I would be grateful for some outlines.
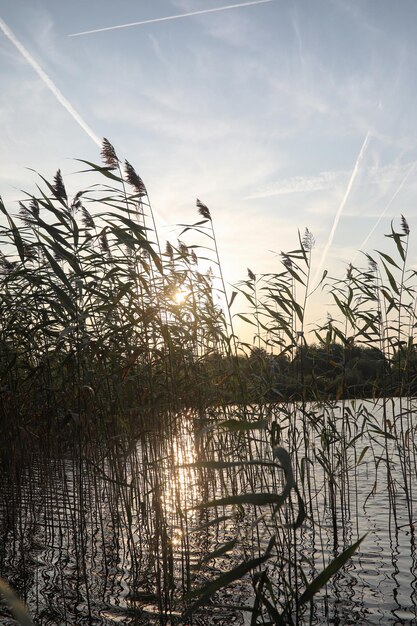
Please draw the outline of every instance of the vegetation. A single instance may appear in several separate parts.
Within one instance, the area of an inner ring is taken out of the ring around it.
[[[345,564],[363,540],[357,534],[346,534],[346,518],[353,514],[348,482],[357,476],[364,459],[371,458],[376,468],[370,498],[383,474],[394,521],[397,501],[406,498],[410,528],[414,522],[412,477],[416,470],[416,431],[409,398],[417,392],[415,271],[407,269],[409,229],[405,220],[388,235],[396,253],[367,255],[367,269],[349,267],[344,280],[324,274],[320,285],[330,293],[338,313],[307,333],[306,318],[311,291],[310,269],[314,240],[308,229],[299,239],[299,248],[282,255],[280,272],[259,276],[252,273],[227,294],[210,210],[198,199],[198,221],[180,226],[178,241],[161,246],[146,186],[128,161],[122,164],[110,142],[103,140],[103,165],[80,162],[104,182],[68,196],[60,171],[51,183],[42,177],[36,195],[29,194],[15,217],[0,203],[6,223],[0,230],[0,466],[5,480],[0,485],[0,572],[36,610],[35,624],[54,618],[58,623],[94,623],[100,600],[116,593],[116,580],[124,579],[123,612],[126,623],[146,624],[144,607],[151,603],[158,623],[204,623],[201,607],[214,600],[224,611],[249,610],[253,624],[309,624],[316,610],[313,598],[326,616],[327,596],[320,590]],[[38,517],[42,517],[46,535],[59,537],[54,593],[63,603],[39,606],[39,580],[27,554],[37,550]],[[318,567],[303,554],[309,541],[324,551],[323,521],[331,528],[332,557]],[[224,590],[241,579],[252,583],[239,602],[227,606]],[[255,335],[251,345],[238,340],[234,327],[237,317],[249,325]],[[348,398],[384,398],[375,414],[362,399],[353,413]],[[96,562],[100,561],[102,583],[93,580]],[[245,311],[233,313],[237,301],[245,302]],[[402,396],[399,411],[388,399]],[[400,469],[400,485],[393,473],[394,464]]]

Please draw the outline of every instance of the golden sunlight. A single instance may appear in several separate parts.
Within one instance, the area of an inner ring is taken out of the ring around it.
[[[184,303],[189,295],[190,291],[182,287],[177,289],[176,290],[173,295],[173,299],[175,303],[175,304],[180,305]]]

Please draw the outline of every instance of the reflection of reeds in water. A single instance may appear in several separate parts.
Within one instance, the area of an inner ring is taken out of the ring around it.
[[[1,462],[0,571],[27,601],[38,623],[110,623],[121,619],[128,623],[182,623],[185,611],[196,624],[205,622],[205,603],[221,604],[226,623],[240,605],[251,614],[251,624],[320,622],[333,619],[332,603],[354,605],[354,586],[346,564],[366,530],[361,520],[385,484],[390,533],[409,528],[411,544],[415,520],[416,433],[412,395],[416,393],[415,304],[414,272],[406,270],[409,228],[403,219],[400,232],[390,231],[395,253],[376,252],[365,270],[350,267],[344,280],[324,274],[322,284],[328,290],[339,313],[313,329],[315,345],[309,343],[306,325],[313,237],[307,229],[297,249],[281,255],[281,271],[261,276],[251,271],[227,298],[211,212],[198,200],[198,222],[182,226],[178,241],[161,248],[146,187],[128,161],[123,167],[109,141],[103,142],[103,166],[82,162],[106,183],[77,193],[70,201],[60,172],[20,206],[19,219],[0,207],[8,223],[1,228],[0,287]],[[254,344],[238,344],[231,313],[240,297],[247,309],[236,314],[254,330]],[[359,398],[383,396],[384,400],[371,406]],[[351,579],[350,604],[340,583]]]
[[[312,500],[301,527],[295,528],[300,511],[300,501],[294,489],[281,500],[286,484],[294,485],[295,477],[281,468],[289,458],[284,452],[274,456],[265,423],[244,422],[234,412],[233,419],[214,421],[195,432],[194,412],[190,412],[175,429],[173,425],[165,433],[149,434],[130,447],[117,441],[104,458],[92,455],[80,465],[72,460],[47,461],[29,476],[22,476],[19,501],[15,490],[14,527],[9,530],[14,544],[9,543],[2,564],[3,572],[19,589],[32,608],[38,606],[37,617],[70,624],[76,619],[110,619],[115,616],[126,619],[154,614],[161,623],[182,611],[182,598],[193,588],[200,589],[203,600],[216,586],[207,588],[206,581],[217,581],[217,602],[231,616],[231,604],[247,606],[252,597],[249,583],[234,588],[233,601],[221,589],[245,571],[253,572],[257,603],[251,605],[260,617],[271,602],[286,622],[303,623],[309,613],[306,589],[325,567],[334,550],[339,551],[344,542],[354,543],[355,503],[337,512],[337,525],[341,532],[338,546],[334,546],[332,514],[329,506],[325,468],[311,458],[309,475]],[[337,591],[343,609],[349,577],[348,570],[339,583],[336,579],[329,591],[330,608]],[[336,472],[335,481],[339,489],[343,480],[348,482],[357,470],[352,449],[345,478]],[[289,448],[293,435],[288,428],[281,431],[281,443]],[[322,436],[310,430],[309,436],[316,452]],[[195,603],[199,596],[193,596],[196,623],[206,615]],[[341,422],[340,408],[325,418]],[[301,470],[298,485],[305,485],[307,470]],[[196,456],[197,450],[203,451],[206,461]],[[303,419],[298,415],[298,428],[302,429]],[[272,418],[279,418],[279,410],[273,410]],[[264,573],[256,574],[256,565],[261,566]],[[364,524],[359,521],[359,532],[364,533]],[[404,506],[398,512],[404,522]],[[367,468],[368,480],[374,475]],[[319,597],[317,607],[326,600]],[[323,613],[316,617],[322,623]]]

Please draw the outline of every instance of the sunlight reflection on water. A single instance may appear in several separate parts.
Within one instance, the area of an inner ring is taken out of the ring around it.
[[[181,623],[179,598],[187,591],[194,576],[199,584],[238,563],[242,557],[239,549],[254,555],[266,545],[272,533],[281,533],[279,522],[291,521],[295,513],[286,508],[279,520],[272,520],[268,509],[239,508],[233,511],[228,505],[202,511],[195,507],[214,498],[255,491],[281,492],[283,476],[281,470],[239,465],[249,459],[273,460],[268,430],[234,434],[214,428],[211,417],[198,418],[189,411],[177,419],[174,427],[165,433],[143,435],[134,446],[119,447],[107,458],[93,463],[54,459],[32,466],[18,485],[2,480],[0,493],[1,573],[17,587],[35,615],[37,624],[138,624]],[[398,423],[398,404],[386,403],[384,417],[381,406],[358,402],[329,406],[319,420],[312,406],[308,423],[298,407],[275,407],[272,418],[279,426],[280,445],[299,452],[293,456],[297,483],[304,488],[308,518],[298,532],[295,550],[309,580],[344,547],[368,532],[356,555],[319,595],[306,624],[416,624],[416,552],[414,532],[409,523],[410,505],[416,518],[415,477],[406,476],[407,485],[415,490],[407,500],[403,472],[413,472],[416,455],[414,403],[400,407],[409,423],[407,439],[398,450],[395,440],[381,437],[384,419],[390,433]],[[241,583],[225,595],[229,604],[250,603],[250,585]],[[203,564],[202,555],[237,537],[237,549]],[[192,464],[213,460],[237,463],[226,471]],[[197,615],[195,624],[217,623],[206,609]],[[333,514],[327,469],[332,470],[336,487]],[[224,609],[224,624],[243,619],[238,612]],[[268,565],[278,581],[283,574],[280,558]],[[218,515],[220,522],[195,531]],[[348,419],[341,425],[342,406]],[[404,443],[414,453],[405,456]],[[254,527],[254,518],[264,516]],[[338,452],[342,440],[345,453]],[[0,623],[7,619],[0,611]]]

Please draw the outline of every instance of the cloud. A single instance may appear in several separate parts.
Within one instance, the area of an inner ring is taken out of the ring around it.
[[[153,49],[155,56],[162,65],[168,68],[170,67],[170,64],[168,58],[164,53],[157,37],[153,33],[148,33],[148,37]]]
[[[280,180],[270,183],[263,188],[247,197],[250,199],[256,199],[288,194],[299,193],[306,193],[333,189],[340,178],[340,173],[328,171],[326,172],[321,172],[317,175],[313,176],[297,176]]]
[[[88,125],[81,116],[67,99],[40,65],[18,39],[4,21],[0,17],[0,29],[7,38],[29,64],[57,100],[90,138],[101,148],[101,140]]]
[[[372,228],[366,236],[360,246],[359,251],[363,250],[374,232],[390,208],[393,202],[403,188],[409,177],[414,170],[417,164],[415,161],[408,170],[395,191],[391,197],[376,221]],[[355,261],[356,255],[354,259]]]

